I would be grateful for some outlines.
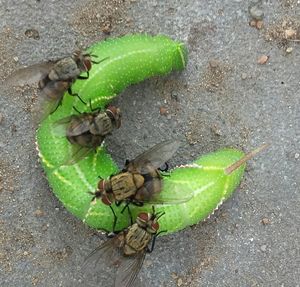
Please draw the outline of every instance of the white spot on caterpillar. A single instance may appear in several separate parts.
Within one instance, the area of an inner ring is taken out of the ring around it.
[[[190,163],[192,164],[187,164],[178,166],[174,168],[174,170],[178,168],[197,168],[201,169],[204,167],[195,163]]]
[[[36,149],[38,153],[40,160],[49,168],[54,168],[54,166],[48,161],[46,159],[40,151],[38,145],[37,141],[35,141]]]
[[[215,182],[213,181],[205,185],[200,188],[195,190],[194,195],[195,196],[196,196],[202,192],[215,184]]]
[[[87,218],[89,217],[94,204],[96,203],[91,202],[90,206],[85,215],[83,219],[84,224],[85,223]]]
[[[208,171],[220,171],[225,169],[221,167],[208,166],[205,166],[204,168],[203,166],[203,170]]]
[[[227,178],[224,185],[223,195],[225,196],[227,193],[229,187],[228,178]]]
[[[225,197],[223,197],[217,205],[216,208],[212,211],[213,212],[209,214],[206,219],[209,219],[219,208],[223,203],[225,201]]]
[[[75,164],[73,165],[79,177],[86,187],[92,192],[94,192],[95,188],[87,181],[85,175],[82,171],[77,164]]]
[[[58,170],[55,170],[53,173],[59,180],[71,187],[73,188],[71,189],[75,189],[75,186],[69,181],[58,172]]]

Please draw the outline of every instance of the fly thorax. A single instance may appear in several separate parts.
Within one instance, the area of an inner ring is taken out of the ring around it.
[[[93,134],[97,135],[101,135],[103,136],[109,134],[112,130],[113,128],[111,119],[108,117],[106,113],[101,112],[95,117],[93,122],[91,123],[90,132]]]
[[[137,223],[135,223],[129,228],[125,238],[126,242],[124,247],[124,251],[125,255],[133,255],[140,251],[144,250],[148,245],[151,239],[152,235],[142,228],[141,229]]]
[[[50,72],[48,77],[52,80],[74,80],[80,75],[80,71],[75,61],[70,57],[62,59],[55,64],[53,68]]]
[[[111,188],[116,200],[119,201],[124,200],[132,196],[136,193],[137,189],[137,188],[134,181],[133,174],[128,172],[124,172],[114,176],[110,178],[111,184]]]

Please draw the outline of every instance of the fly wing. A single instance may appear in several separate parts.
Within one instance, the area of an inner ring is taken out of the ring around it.
[[[149,172],[149,168],[157,169],[172,157],[180,146],[180,142],[175,140],[168,140],[160,143],[143,153],[133,160],[129,162],[125,169],[131,172],[138,172],[144,174]]]
[[[115,265],[119,265],[123,258],[124,257],[122,253],[122,247],[124,243],[124,233],[122,232],[113,238],[109,239],[90,253],[83,263],[82,268],[83,272],[89,268],[96,268],[100,260],[106,263],[111,266]]]
[[[144,249],[144,250],[138,253],[134,256],[129,256],[123,257],[123,259],[117,271],[114,287],[127,287],[132,286],[132,285],[136,278],[142,266],[146,253],[146,249]]]
[[[167,192],[163,192],[163,180],[157,178],[153,178],[153,179],[145,182],[143,186],[137,192],[136,196],[139,196],[138,201],[140,200],[143,202],[150,204],[175,204],[184,203],[192,199],[194,195],[194,189],[185,187],[184,191],[175,183],[167,183],[167,189],[171,191]]]
[[[72,151],[70,155],[66,157],[66,158],[63,164],[61,165],[72,165],[78,162],[83,159],[92,151],[93,151],[93,148],[82,147],[82,146],[76,144],[72,144]]]
[[[58,81],[49,81],[41,91],[33,108],[33,118],[35,123],[37,124],[44,120],[47,116],[55,111],[58,107],[61,102],[65,92],[68,88],[69,87],[69,83],[68,82]]]
[[[76,136],[81,135],[86,132],[89,131],[90,127],[90,122],[87,120],[85,120],[86,114],[81,114],[83,115],[72,115],[68,117],[66,117],[57,121],[53,124],[53,129],[52,129],[55,135],[60,136],[67,136],[65,135],[72,136]]]
[[[67,135],[67,130],[70,123],[74,116],[75,115],[72,115],[61,119],[57,121],[52,124],[52,130],[53,134],[57,136],[61,136],[63,137]]]
[[[31,66],[17,70],[13,74],[9,76],[6,82],[9,86],[19,86],[28,84],[29,85],[40,82],[38,81],[48,74],[55,63],[53,62],[45,62],[43,63],[35,64]]]

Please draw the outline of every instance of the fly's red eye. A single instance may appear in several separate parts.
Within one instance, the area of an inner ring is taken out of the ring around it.
[[[90,59],[85,59],[84,61],[84,65],[87,71],[89,71],[91,68],[92,64]]]
[[[105,181],[104,180],[100,180],[98,184],[98,189],[101,193],[102,192],[105,190]]]
[[[151,226],[152,229],[156,231],[159,229],[159,225],[158,222],[153,222]]]
[[[147,222],[149,219],[148,213],[140,213],[138,216],[139,219],[143,222]]]
[[[101,200],[105,205],[111,205],[112,203],[109,198],[105,195],[102,195]]]

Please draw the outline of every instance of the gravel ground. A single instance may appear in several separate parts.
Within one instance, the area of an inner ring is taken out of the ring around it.
[[[153,253],[146,257],[138,285],[150,286],[299,286],[300,278],[299,208],[300,118],[300,73],[299,64],[300,4],[295,0],[265,1],[250,12],[257,18],[264,11],[263,21],[254,21],[249,14],[249,1],[203,1],[157,0],[69,1],[0,0],[0,75],[3,79],[15,69],[47,59],[55,59],[66,55],[79,46],[87,46],[100,39],[134,32],[163,33],[186,42],[190,52],[189,64],[185,71],[162,78],[155,78],[129,88],[114,102],[123,108],[124,119],[122,128],[106,141],[116,161],[122,163],[125,158],[131,158],[155,143],[174,136],[186,142],[171,164],[187,163],[201,154],[227,146],[235,146],[247,151],[268,141],[272,147],[249,163],[242,185],[234,195],[209,219],[175,234],[159,238]],[[2,84],[0,105],[0,286],[112,286],[114,271],[105,267],[82,274],[80,268],[86,256],[105,238],[69,214],[51,192],[38,161],[34,143],[35,134],[30,117],[30,108],[35,96],[33,88],[5,90]],[[160,114],[160,108],[165,108],[164,113]]]

